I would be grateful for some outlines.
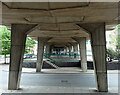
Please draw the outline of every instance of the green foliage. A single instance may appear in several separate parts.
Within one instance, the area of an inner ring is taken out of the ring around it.
[[[119,53],[118,52],[113,50],[114,49],[107,49],[107,54],[110,58],[114,59],[115,58],[119,58]]]
[[[0,53],[2,49],[2,32],[0,27]]]
[[[27,37],[25,50],[25,53],[30,53],[30,49],[34,47],[36,43],[34,40],[28,37]]]
[[[1,55],[5,55],[10,54],[11,40],[11,31],[8,30],[6,26],[1,26],[0,29],[0,53]],[[30,48],[33,48],[35,46],[36,42],[32,39],[28,37],[27,36],[26,45],[25,49],[26,47],[25,52],[25,53],[29,53],[30,52]]]
[[[117,49],[120,50],[120,35],[117,35],[116,38],[117,41],[116,44]]]
[[[115,29],[115,41],[114,41],[116,44],[117,49],[120,50],[120,24],[118,24]]]
[[[10,35],[11,37],[11,32],[8,30],[6,26],[1,26],[0,29],[0,40],[1,38],[0,42],[0,46],[1,52],[0,53],[3,55],[10,54],[10,47],[11,43],[11,39]]]

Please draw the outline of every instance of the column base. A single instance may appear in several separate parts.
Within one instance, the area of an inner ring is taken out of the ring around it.
[[[18,90],[19,89],[20,81],[21,71],[9,71],[9,79],[8,90]]]
[[[87,63],[82,63],[81,61],[81,68],[83,72],[87,72]]]

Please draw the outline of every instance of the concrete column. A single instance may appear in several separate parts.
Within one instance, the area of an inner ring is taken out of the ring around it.
[[[50,44],[47,44],[46,47],[46,54],[49,55],[50,53]]]
[[[76,42],[73,46],[74,56],[75,59],[76,57],[76,56],[78,53],[78,44]]]
[[[65,47],[65,54],[67,54],[67,47]]]
[[[94,66],[96,77],[97,87],[98,91],[103,92],[104,92],[108,91],[108,87],[107,76],[107,71],[106,56],[106,45],[105,30],[105,23],[94,23],[92,24],[84,24],[80,25],[80,26],[89,32],[91,37],[91,43],[93,55],[94,62]]]
[[[66,53],[68,54],[69,50],[68,46],[66,49]]]
[[[53,46],[50,46],[50,54],[52,54],[52,52]]]
[[[68,47],[69,51],[69,57],[71,55],[72,47],[73,46],[70,46]]]
[[[102,23],[100,27],[96,27],[98,28],[93,32],[91,32],[91,42],[93,55],[94,63],[94,67],[96,75],[97,85],[98,91],[108,91],[107,77],[107,73],[106,60],[106,46],[105,31],[105,25],[103,24]]]
[[[80,52],[81,64],[81,68],[83,72],[86,72],[87,70],[87,61],[86,48],[86,39],[87,38],[83,37],[79,39],[79,47],[80,45],[79,49],[80,47]]]
[[[50,39],[48,38],[46,38],[38,37],[38,43],[37,56],[37,61],[36,68],[36,72],[41,72],[41,70],[43,65],[43,61],[44,47],[45,43]]]
[[[79,38],[72,38],[75,40],[79,43],[80,56],[81,60],[81,68],[83,72],[86,72],[87,70],[87,61],[86,48],[86,37],[81,37]]]
[[[10,59],[9,74],[9,78],[8,89],[11,90],[15,90],[19,89],[20,81],[21,73],[22,69],[23,57],[25,48],[26,36],[27,36],[26,32],[30,30],[32,28],[33,28],[34,25],[27,25],[23,24],[25,25],[19,24],[12,24],[11,31],[11,46]]]

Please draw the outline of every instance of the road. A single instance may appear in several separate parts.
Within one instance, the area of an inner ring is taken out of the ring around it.
[[[42,87],[42,89],[45,87],[48,87],[44,89],[56,89],[56,88],[61,89],[59,88],[63,89],[68,87],[69,88],[74,88],[72,89],[81,88],[96,88],[96,85],[95,78],[94,74],[49,74],[33,73],[22,73],[21,80],[21,87],[26,90],[24,92],[28,91],[29,92],[36,92],[36,88],[38,93],[40,90],[40,89],[37,89]],[[108,83],[110,90],[113,87],[116,92],[118,88],[118,74],[108,74]],[[1,79],[0,80],[0,88],[5,89],[7,90],[8,80],[8,72],[4,71],[1,71],[0,74]],[[41,90],[41,91],[45,91],[43,90]],[[54,88],[52,88],[53,86]]]
[[[22,73],[21,81],[21,85],[26,86],[24,85],[31,86],[66,86],[79,87],[96,87],[94,74],[34,74],[26,73]],[[108,74],[108,79],[109,87],[117,87],[118,85],[118,74]],[[1,74],[0,72],[0,76],[3,78],[0,80],[0,84],[5,85],[7,85],[8,79],[8,72],[2,72]],[[63,82],[62,84],[62,81],[67,81],[67,82]],[[65,85],[63,84],[65,83]]]
[[[80,72],[80,69],[74,68],[69,68],[57,69],[51,70],[53,69],[48,69],[42,70],[45,72],[43,73],[36,73],[34,69],[23,68],[23,71],[27,71],[22,73],[20,87],[23,89],[16,92],[34,93],[38,93],[42,92],[45,93],[46,92],[50,93],[54,92],[59,93],[63,92],[67,93],[75,93],[79,92],[80,94],[81,92],[90,93],[88,92],[92,90],[88,90],[90,89],[95,89],[96,87],[95,75],[94,74],[92,69],[91,73],[89,69],[88,73],[86,73]],[[3,90],[5,91],[3,92],[10,92],[7,90],[8,86],[8,77],[9,71],[8,73],[9,66],[7,65],[0,65],[0,91]],[[118,83],[118,78],[120,78],[120,74],[117,73],[115,69],[115,71],[113,70],[112,72],[114,71],[114,73],[110,73],[108,75],[108,82],[109,90],[113,92],[117,92],[118,88]],[[64,74],[62,73],[67,72],[69,73]],[[50,74],[46,72],[51,72]],[[59,71],[60,73],[59,75],[58,73]],[[55,73],[56,71],[57,73]],[[12,92],[14,92],[13,90]],[[73,72],[75,73],[72,73]]]

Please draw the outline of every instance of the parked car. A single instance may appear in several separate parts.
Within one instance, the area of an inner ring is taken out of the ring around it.
[[[112,58],[108,56],[106,59],[109,63],[110,62],[113,60]]]

